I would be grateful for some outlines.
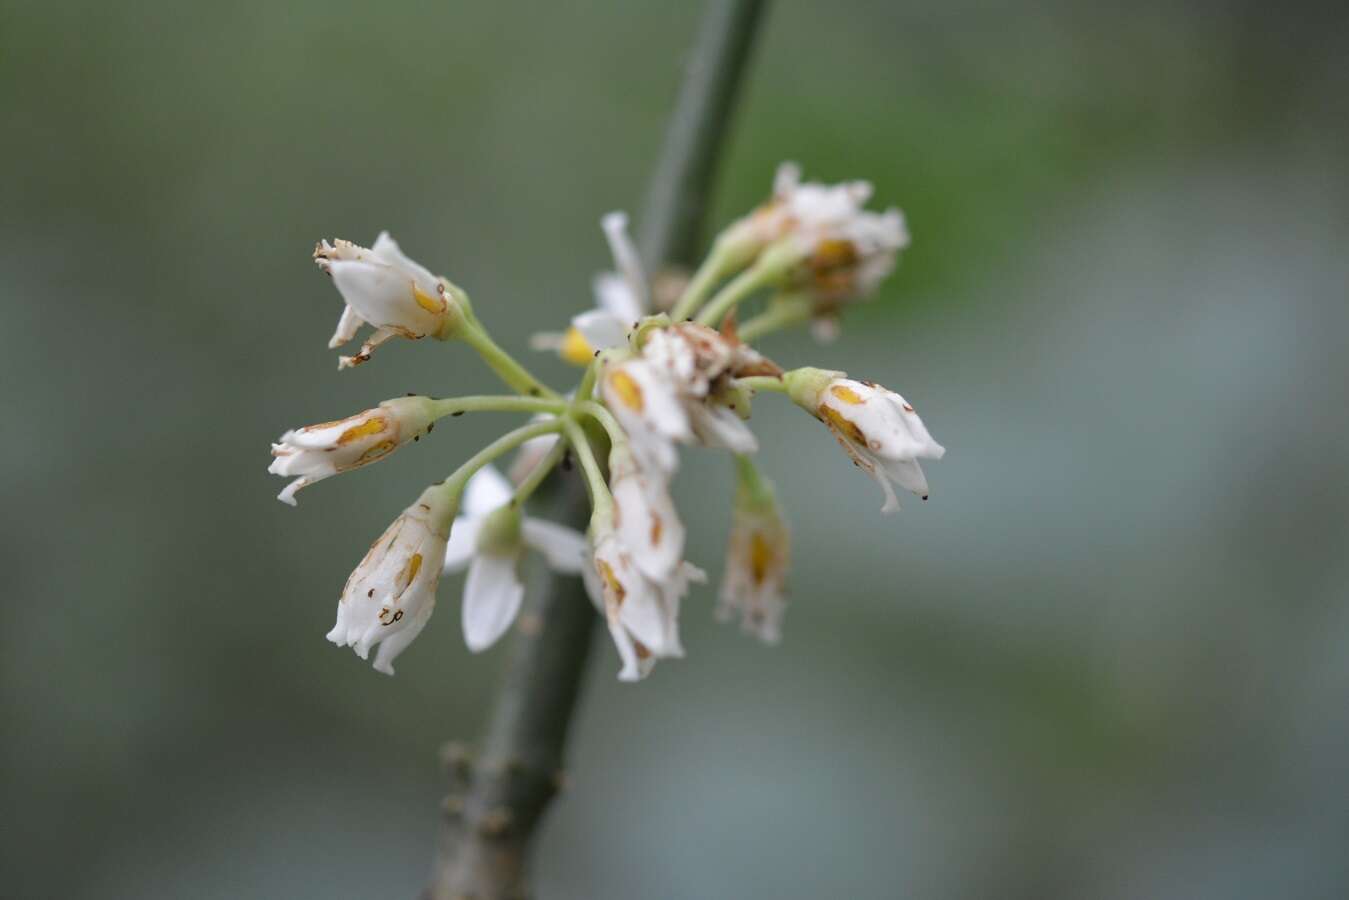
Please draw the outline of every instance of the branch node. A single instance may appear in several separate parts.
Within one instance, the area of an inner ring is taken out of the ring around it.
[[[474,760],[473,753],[467,745],[459,741],[449,741],[442,745],[439,751],[439,758],[442,768],[446,774],[455,777],[465,777],[470,773]]]
[[[479,831],[487,837],[497,838],[502,836],[509,830],[514,818],[511,810],[505,806],[499,806],[491,809],[483,816],[479,824]]]

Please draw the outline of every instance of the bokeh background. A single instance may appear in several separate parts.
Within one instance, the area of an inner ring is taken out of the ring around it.
[[[950,453],[929,469],[933,500],[882,518],[878,493],[811,420],[769,396],[755,406],[764,459],[794,520],[797,555],[785,642],[769,650],[712,621],[712,590],[695,593],[683,617],[688,654],[636,687],[618,684],[612,646],[598,641],[571,752],[572,785],[546,821],[536,873],[543,897],[1323,898],[1349,896],[1349,424],[1349,252],[1349,23],[1340,4],[849,2],[782,3],[769,16],[717,184],[714,225],[760,200],[780,159],[797,159],[817,178],[866,177],[908,213],[915,241],[895,278],[830,347],[790,334],[765,345],[780,362],[842,367],[906,393]],[[505,653],[467,654],[458,635],[459,579],[442,584],[440,611],[389,680],[323,641],[344,577],[389,518],[509,420],[466,416],[393,461],[308,490],[298,511],[272,499],[283,482],[266,474],[268,442],[287,427],[337,417],[410,390],[443,395],[492,389],[492,380],[455,345],[391,345],[360,371],[339,375],[326,344],[340,304],[308,258],[317,238],[394,232],[409,253],[466,286],[503,344],[514,349],[589,303],[589,277],[608,262],[597,217],[640,200],[700,9],[662,3],[45,2],[0,3],[0,294],[4,322],[2,475],[6,626],[0,629],[3,896],[54,898],[413,897],[427,878],[442,786],[437,746],[480,732]],[[731,476],[723,457],[692,452],[677,484],[695,559],[719,575]],[[555,359],[534,360],[558,384],[572,374]]]

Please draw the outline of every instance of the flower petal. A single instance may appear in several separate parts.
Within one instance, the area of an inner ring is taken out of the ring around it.
[[[644,664],[638,657],[632,637],[616,619],[610,618],[608,622],[608,628],[622,663],[622,667],[618,676],[619,681],[632,682],[639,681],[649,673],[655,657],[648,658]]]
[[[352,340],[359,329],[364,323],[353,307],[348,304],[344,308],[335,331],[328,344],[329,348],[336,348]]]
[[[550,567],[556,571],[567,574],[578,574],[589,567],[588,543],[583,535],[574,529],[549,521],[527,517],[522,522],[522,537],[526,543],[544,555]]]
[[[921,497],[926,497],[928,493],[928,482],[919,464],[913,460],[881,460],[879,465],[885,469],[887,475],[905,489]]]
[[[464,511],[467,516],[480,517],[489,514],[507,503],[512,497],[513,489],[509,481],[494,466],[488,465],[480,469],[470,479],[465,489],[464,502]]]
[[[630,474],[615,478],[612,484],[613,497],[618,509],[618,534],[631,553],[634,564],[642,573],[659,582],[668,577],[682,558],[686,534],[685,528],[662,480],[638,474]]]
[[[517,616],[523,599],[524,589],[517,571],[518,558],[482,553],[475,557],[470,566],[465,584],[462,617],[465,641],[471,652],[480,652],[488,648],[502,636]]]
[[[664,655],[667,647],[671,646],[668,626],[670,619],[659,592],[655,585],[645,585],[643,590],[630,592],[619,609],[619,621],[636,639],[659,655]]]
[[[373,666],[374,670],[390,676],[395,674],[392,663],[413,641],[423,630],[434,609],[434,599],[418,611],[409,625],[379,644]]]
[[[724,406],[702,403],[689,406],[689,420],[695,434],[705,446],[728,449],[739,454],[755,454],[759,448],[757,438],[747,424],[731,410]]]
[[[628,219],[626,213],[616,211],[604,215],[601,220],[601,227],[604,232],[617,268],[627,288],[627,301],[622,301],[616,296],[609,299],[614,305],[610,306],[602,295],[601,303],[612,312],[630,321],[637,321],[649,307],[646,278],[638,252],[627,231]]]
[[[591,348],[598,350],[626,346],[628,338],[628,332],[636,318],[621,317],[607,310],[596,309],[584,312],[573,317],[571,324],[579,331]]]
[[[457,572],[464,568],[475,555],[478,534],[482,524],[482,518],[478,517],[460,516],[454,520],[447,544],[443,569],[444,573]]]
[[[414,277],[421,290],[430,296],[436,296],[439,289],[438,279],[427,269],[404,254],[400,247],[387,231],[382,231],[375,241],[371,249],[376,256],[397,268],[402,268]]]

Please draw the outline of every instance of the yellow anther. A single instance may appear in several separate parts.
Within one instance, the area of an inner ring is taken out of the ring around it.
[[[415,578],[421,567],[422,563],[422,555],[418,553],[414,553],[409,559],[399,579],[400,586],[400,593],[408,587]]]
[[[615,605],[621,605],[626,595],[626,591],[609,564],[603,560],[597,560],[596,566],[605,584],[609,589],[614,599]]]
[[[364,421],[345,430],[337,440],[337,445],[342,446],[361,439],[382,433],[386,428],[386,423],[383,417],[378,415],[373,415]]]
[[[859,405],[865,402],[863,398],[856,392],[846,385],[836,384],[829,389],[832,395],[845,403],[852,405]]]
[[[849,420],[836,410],[831,407],[823,405],[819,408],[821,414],[830,426],[856,444],[867,447],[868,442],[866,437],[857,424]]]
[[[559,348],[559,354],[562,359],[575,365],[584,366],[590,363],[594,355],[594,349],[577,328],[573,326],[566,333]]]
[[[446,308],[446,302],[443,297],[434,297],[422,291],[418,286],[414,284],[413,289],[414,298],[418,305],[427,311],[434,314],[439,314],[444,312]]]
[[[767,538],[761,532],[755,531],[752,536],[750,543],[750,567],[753,580],[756,585],[761,585],[764,581],[774,557],[773,547]]]
[[[641,412],[644,405],[642,389],[635,379],[627,372],[620,368],[612,372],[609,377],[609,382],[618,398],[624,405],[636,412]]]

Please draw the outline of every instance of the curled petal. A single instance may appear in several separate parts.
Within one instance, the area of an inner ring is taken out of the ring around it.
[[[334,349],[352,340],[359,329],[364,323],[353,307],[348,304],[344,308],[335,331],[328,345],[330,349]]]

